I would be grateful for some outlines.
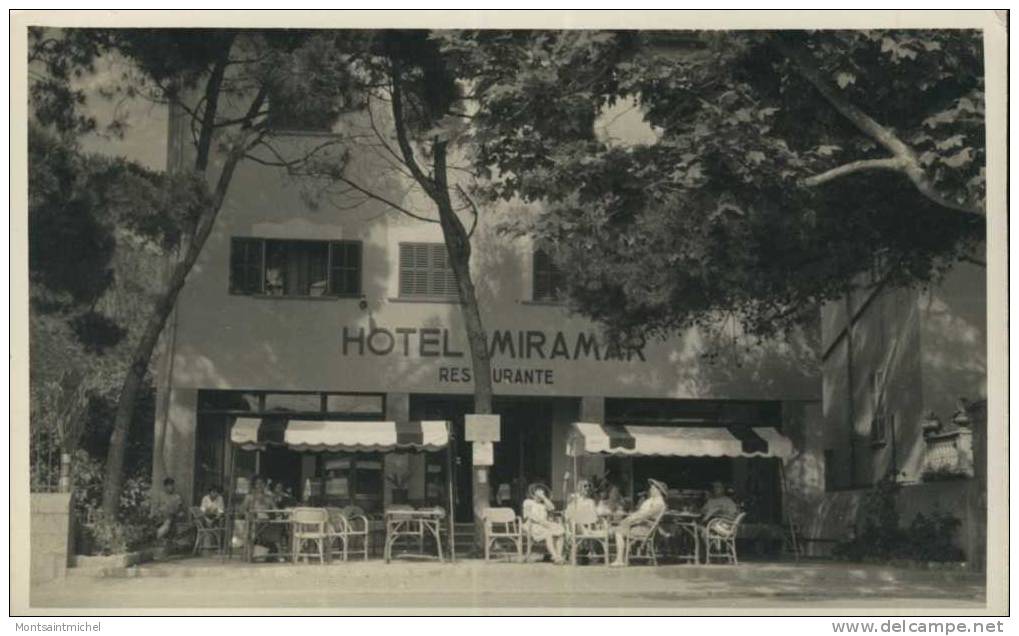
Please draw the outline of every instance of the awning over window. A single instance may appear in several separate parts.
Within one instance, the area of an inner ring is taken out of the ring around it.
[[[608,425],[578,422],[574,424],[568,443],[568,453],[572,456],[597,454],[625,456],[696,456],[719,457],[789,457],[794,453],[791,441],[772,427],[731,426],[699,427],[622,425]]]
[[[448,425],[446,421],[416,421],[404,422],[382,421],[317,421],[290,419],[275,417],[258,418],[237,418],[231,430],[231,442],[246,450],[261,449],[268,445],[284,445],[296,451],[369,452],[381,452],[401,449],[431,451],[442,449],[448,444]]]

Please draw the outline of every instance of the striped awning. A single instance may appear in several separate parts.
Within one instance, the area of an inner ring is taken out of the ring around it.
[[[257,450],[269,445],[282,445],[298,451],[379,452],[401,449],[431,451],[438,450],[448,445],[448,423],[442,420],[397,422],[391,421],[317,421],[269,417],[259,418],[237,418],[231,430],[231,442],[245,450]]]
[[[572,456],[578,456],[595,454],[624,456],[695,456],[718,457],[773,457],[788,458],[794,453],[791,441],[772,427],[732,426],[702,427],[615,425],[576,422],[573,427],[568,443],[568,453]]]

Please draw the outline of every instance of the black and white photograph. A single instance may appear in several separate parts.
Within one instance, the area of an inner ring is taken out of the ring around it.
[[[12,12],[11,577],[24,583],[13,616],[295,614],[862,615],[971,616],[969,631],[995,631],[983,617],[1008,614],[1006,11],[875,12],[596,12],[425,12]]]

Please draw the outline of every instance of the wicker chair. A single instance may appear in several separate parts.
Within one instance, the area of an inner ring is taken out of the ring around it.
[[[488,562],[493,554],[502,555],[513,554],[504,550],[495,553],[493,549],[499,542],[511,544],[514,548],[517,559],[522,559],[523,553],[523,537],[520,519],[512,508],[486,508],[483,513],[484,543],[484,558]]]
[[[190,518],[196,530],[196,535],[193,547],[193,554],[198,554],[203,550],[211,549],[222,550],[223,546],[223,538],[225,527],[221,518],[218,522],[208,518],[199,507],[189,507]],[[214,545],[210,546],[206,544],[206,539],[210,539]]]
[[[593,508],[582,508],[572,509],[568,508],[566,518],[566,539],[569,550],[570,565],[577,565],[578,549],[585,545],[600,546],[605,565],[609,565],[610,559],[609,542],[610,530],[607,522],[599,517]],[[587,558],[592,559],[599,558],[597,554],[589,553]]]
[[[653,521],[634,524],[630,528],[630,532],[627,539],[626,552],[626,563],[636,560],[643,560],[648,562],[652,565],[657,565],[657,552],[656,545],[661,523],[665,513],[664,509]]]
[[[348,554],[363,555],[364,561],[369,558],[371,543],[371,527],[363,509],[357,506],[347,506],[340,511],[346,521],[347,527],[347,540],[345,545]]]
[[[320,562],[325,563],[326,544],[329,536],[327,530],[329,516],[325,508],[313,508],[301,507],[293,509],[291,516],[293,543],[293,559],[295,563],[301,558],[318,557]],[[314,546],[315,550],[306,552],[304,548],[310,544]]]
[[[717,517],[710,519],[704,527],[703,534],[706,547],[706,563],[711,563],[713,558],[718,559],[723,559],[730,564],[737,565],[738,561],[736,546],[736,539],[740,525],[747,513],[739,513],[735,518]]]

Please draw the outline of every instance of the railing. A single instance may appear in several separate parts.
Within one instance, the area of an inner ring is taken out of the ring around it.
[[[974,472],[972,441],[972,430],[960,428],[949,432],[928,435],[925,439],[926,449],[923,465],[923,477],[925,481],[944,479],[972,477]]]

